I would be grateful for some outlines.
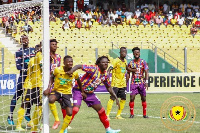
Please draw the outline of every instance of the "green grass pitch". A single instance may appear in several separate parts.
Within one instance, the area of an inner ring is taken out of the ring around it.
[[[147,113],[150,118],[145,120],[142,116],[142,107],[141,103],[140,96],[136,96],[135,105],[134,109],[135,117],[132,119],[129,118],[129,94],[127,94],[127,99],[125,107],[122,113],[122,117],[126,120],[116,120],[115,117],[117,110],[116,104],[113,104],[113,106],[110,117],[111,117],[110,124],[111,128],[116,129],[121,129],[121,133],[147,133],[145,132],[152,133],[171,133],[176,132],[170,130],[164,126],[160,118],[160,111],[161,107],[165,100],[173,96],[183,96],[191,100],[195,107],[196,111],[196,116],[195,121],[191,127],[186,130],[180,132],[183,133],[196,133],[200,132],[200,97],[200,93],[176,93],[172,94],[147,94]],[[99,119],[96,111],[91,108],[88,108],[83,101],[79,113],[75,117],[71,124],[72,129],[68,130],[68,133],[105,133],[105,129]],[[6,121],[9,110],[10,99],[8,99],[12,97],[4,96],[0,96],[0,102],[4,101],[0,106],[1,110],[0,111],[0,133],[5,131],[4,127],[7,126],[7,130],[9,133],[11,129],[15,129],[15,127],[9,126]],[[50,133],[58,133],[61,127],[63,121],[62,114],[60,109],[60,105],[57,103],[57,107],[61,124],[58,129],[54,130],[51,127],[54,123],[54,119],[52,115],[49,110],[50,115]],[[109,94],[96,94],[101,101],[103,106],[106,111],[107,102],[109,98]],[[18,105],[15,110],[14,119],[16,124],[16,116],[19,105]],[[26,127],[26,121],[24,118],[22,127]],[[32,111],[33,111],[35,107],[32,107]],[[26,132],[30,132],[29,128]],[[20,103],[20,100],[17,102]]]

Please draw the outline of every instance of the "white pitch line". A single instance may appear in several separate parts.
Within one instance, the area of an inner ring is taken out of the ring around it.
[[[147,117],[158,119],[162,119],[160,117],[149,116]],[[196,121],[192,122],[194,121],[188,121],[191,122],[196,123],[200,123],[200,121]],[[143,117],[143,115],[134,115],[136,116]],[[118,112],[112,112],[110,113],[116,114]],[[122,114],[129,115],[126,113],[120,113]],[[187,120],[182,120],[185,121]],[[166,119],[165,117],[164,119]]]

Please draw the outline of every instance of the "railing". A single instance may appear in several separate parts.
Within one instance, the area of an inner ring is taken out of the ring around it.
[[[160,48],[158,47],[154,44],[150,42],[129,42],[123,41],[125,42],[120,42],[120,44],[125,44],[127,48],[128,47],[136,47],[136,46],[141,48],[142,49],[150,49],[154,52],[156,53],[154,54],[159,54],[164,60],[169,61],[170,61],[171,64],[178,69],[183,72],[194,72],[189,68],[187,68],[187,63],[185,60],[185,64],[184,64],[180,62],[176,59],[164,51]],[[120,48],[119,43],[118,41],[117,44],[115,44],[112,42],[111,41],[112,45],[112,49],[116,48],[118,49]],[[127,56],[130,58],[132,57]],[[157,49],[156,51],[154,50]]]

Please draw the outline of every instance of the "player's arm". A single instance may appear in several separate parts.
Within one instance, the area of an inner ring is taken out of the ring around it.
[[[120,106],[119,101],[115,93],[114,92],[112,87],[111,86],[107,87],[109,86],[106,86],[107,90],[110,94],[110,95],[116,99],[116,103],[119,109],[120,109]]]
[[[128,83],[130,76],[130,72],[128,71],[126,75],[126,83]]]
[[[20,64],[23,64],[23,60],[21,56],[20,57],[20,52],[16,52],[15,56],[16,62],[16,66],[18,70],[22,70],[22,65]]]
[[[147,68],[145,71],[145,86],[148,91],[148,79],[149,75],[148,70]]]
[[[66,73],[70,75],[74,74],[72,73],[79,69],[82,69],[82,65],[77,65],[75,66],[70,70],[67,72]]]
[[[46,96],[49,95],[51,87],[54,82],[54,75],[52,73],[50,76],[48,88],[42,93]]]
[[[82,87],[82,84],[79,77],[77,80],[76,78],[77,82],[77,83],[79,87],[81,90],[81,94],[84,100],[85,99],[87,98],[87,96]]]
[[[135,73],[137,70],[136,68],[132,68],[128,66],[126,66],[126,69],[127,71]]]

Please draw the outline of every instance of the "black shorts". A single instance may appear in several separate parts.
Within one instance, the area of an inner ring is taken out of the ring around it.
[[[51,95],[55,95],[57,99],[57,100],[60,104],[63,109],[66,109],[64,108],[68,107],[72,108],[72,94],[63,94],[56,91],[53,91],[49,94]]]
[[[25,103],[30,102],[32,103],[30,104],[34,104],[34,103],[38,105],[42,103],[42,96],[40,95],[41,93],[42,88],[38,87],[31,89],[26,89],[25,92],[25,96],[23,100]]]
[[[118,98],[120,98],[126,100],[126,87],[122,88],[113,87],[113,90]],[[109,97],[114,100],[115,98],[111,96]]]

